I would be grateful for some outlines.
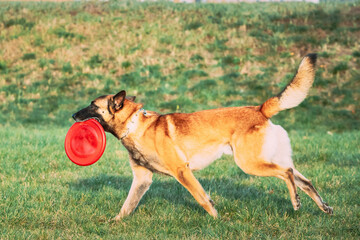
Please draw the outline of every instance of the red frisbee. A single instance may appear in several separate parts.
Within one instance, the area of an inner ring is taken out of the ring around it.
[[[65,141],[65,151],[69,159],[74,163],[81,166],[87,166],[92,164],[99,160],[103,153],[105,149],[106,143],[106,136],[103,128],[99,122],[94,119],[90,119],[83,122],[77,122],[72,125],[69,130],[66,136]]]

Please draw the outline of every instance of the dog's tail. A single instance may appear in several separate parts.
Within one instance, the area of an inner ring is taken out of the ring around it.
[[[313,83],[315,75],[315,67],[317,56],[316,54],[309,54],[303,58],[295,75],[292,80],[285,88],[281,93],[276,96],[269,99],[262,104],[260,110],[265,117],[270,118],[279,112],[283,110],[292,108],[298,106],[306,97],[309,90]]]

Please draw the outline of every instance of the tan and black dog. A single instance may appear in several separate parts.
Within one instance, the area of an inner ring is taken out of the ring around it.
[[[136,207],[144,194],[149,188],[152,182],[152,174],[156,172],[172,176],[186,188],[203,208],[213,217],[217,217],[217,212],[212,201],[193,174],[192,171],[203,169],[224,154],[232,154],[237,165],[246,173],[258,176],[270,176],[279,178],[285,181],[289,191],[293,207],[296,211],[301,205],[297,190],[297,186],[311,197],[323,212],[333,214],[333,209],[324,202],[309,180],[296,170],[291,157],[292,151],[287,133],[281,126],[275,125],[270,121],[271,117],[282,110],[292,108],[300,104],[305,98],[314,80],[315,72],[316,54],[308,54],[301,62],[297,72],[292,80],[280,94],[267,100],[260,106],[222,108],[189,113],[177,113],[162,115],[157,113],[143,110],[143,105],[134,102],[135,97],[126,97],[126,91],[121,91],[115,95],[102,96],[92,101],[91,105],[74,114],[73,118],[77,121],[82,121],[93,118],[99,121],[106,131],[111,133],[122,142],[129,152],[130,163],[133,173],[133,180],[130,191],[126,200],[115,220],[119,219],[130,214]]]

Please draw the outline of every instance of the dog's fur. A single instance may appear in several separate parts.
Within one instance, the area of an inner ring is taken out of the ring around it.
[[[74,114],[73,118],[77,121],[84,121],[91,118],[98,120],[106,131],[111,133],[122,142],[129,152],[130,165],[133,171],[133,180],[130,191],[126,200],[115,220],[119,219],[130,214],[136,207],[144,194],[149,188],[152,182],[152,176],[154,172],[162,173],[172,176],[185,187],[208,213],[215,218],[218,214],[213,203],[191,171],[202,169],[224,154],[233,154],[236,164],[246,173],[258,176],[272,176],[284,180],[289,190],[292,204],[295,210],[299,209],[300,201],[296,187],[298,187],[311,197],[323,212],[332,214],[333,210],[322,199],[309,180],[295,169],[291,156],[292,151],[287,133],[281,126],[275,125],[270,121],[271,117],[282,110],[292,108],[300,104],[305,98],[314,80],[315,72],[316,54],[308,54],[301,62],[297,72],[292,80],[280,94],[269,99],[260,106],[222,108],[191,113],[177,113],[162,115],[155,112],[145,111],[142,104],[134,103],[135,97],[126,97],[126,92],[122,91],[114,95],[101,96],[93,101],[91,105]]]

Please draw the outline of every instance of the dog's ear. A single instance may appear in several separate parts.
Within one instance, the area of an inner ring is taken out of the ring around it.
[[[136,98],[136,96],[126,96],[126,99],[134,102]]]
[[[124,101],[126,96],[126,92],[127,91],[123,90],[121,91],[114,96],[112,98],[112,106],[115,111],[116,111],[120,110],[123,106]]]

